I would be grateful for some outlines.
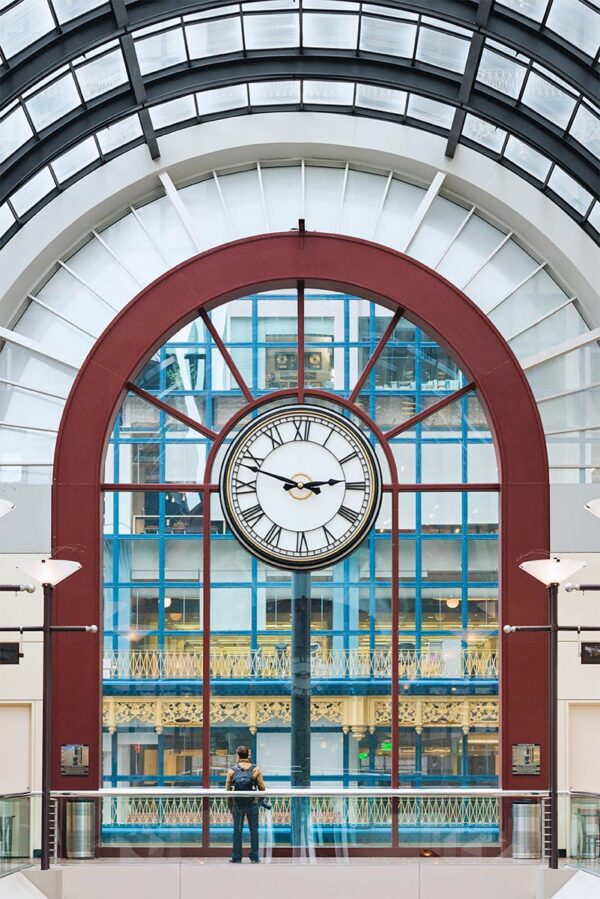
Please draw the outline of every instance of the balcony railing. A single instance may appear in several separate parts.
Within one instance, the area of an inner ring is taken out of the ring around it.
[[[203,653],[198,651],[172,650],[135,650],[130,652],[114,652],[105,656],[103,670],[104,680],[185,679],[197,679],[203,676]],[[428,679],[498,679],[498,657],[496,652],[487,650],[440,652],[401,651],[398,656],[398,677],[403,680]],[[369,651],[357,650],[328,650],[315,652],[311,659],[311,675],[313,679],[352,679],[357,678],[390,679],[392,670],[392,657],[389,651]],[[210,673],[212,679],[288,680],[291,673],[290,656],[288,652],[265,652],[255,650],[232,653],[227,651],[211,652]]]

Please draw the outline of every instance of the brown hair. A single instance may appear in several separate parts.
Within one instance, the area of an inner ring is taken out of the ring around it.
[[[243,760],[244,759],[249,759],[250,753],[250,749],[246,746],[242,745],[237,747],[236,753],[239,758]]]

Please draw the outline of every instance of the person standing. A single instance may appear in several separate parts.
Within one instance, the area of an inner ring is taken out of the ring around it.
[[[249,858],[252,863],[259,863],[259,840],[258,833],[259,805],[258,800],[248,796],[229,800],[233,818],[233,842],[231,863],[242,863],[242,840],[244,819],[247,818],[250,835],[250,847]],[[239,746],[236,751],[237,763],[227,771],[226,786],[226,791],[265,791],[265,785],[261,769],[250,760],[251,752],[247,746]]]

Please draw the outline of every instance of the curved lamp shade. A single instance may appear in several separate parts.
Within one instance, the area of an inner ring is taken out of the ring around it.
[[[0,499],[0,518],[6,514],[14,509],[15,507],[13,503],[9,501],[4,499]]]
[[[547,586],[551,584],[559,584],[574,574],[585,566],[586,562],[579,560],[552,558],[525,562],[518,565],[521,569]]]
[[[600,517],[600,498],[592,500],[584,505],[584,508],[596,517]]]
[[[82,567],[80,563],[72,561],[52,559],[43,560],[29,560],[18,566],[21,570],[43,584],[49,584],[54,586],[74,573]]]

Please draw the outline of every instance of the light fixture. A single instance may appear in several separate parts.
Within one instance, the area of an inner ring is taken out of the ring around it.
[[[584,505],[584,508],[589,512],[595,516],[600,518],[600,498],[596,498],[598,499],[592,500]]]
[[[15,505],[11,502],[5,499],[0,499],[0,518],[7,514],[15,508]]]
[[[584,567],[587,563],[581,560],[565,559],[560,559],[554,556],[553,558],[530,561],[521,563],[519,567],[524,571],[539,581],[547,586],[554,584],[559,584]]]
[[[164,606],[166,609],[170,607],[172,603],[172,598],[170,597],[165,597],[164,600]]]
[[[63,580],[77,571],[82,567],[80,563],[72,561],[53,559],[43,560],[28,560],[18,566],[23,571],[41,583],[55,586]]]
[[[454,598],[450,597],[445,600],[446,604],[449,609],[456,609],[460,605],[460,601],[458,598]]]

